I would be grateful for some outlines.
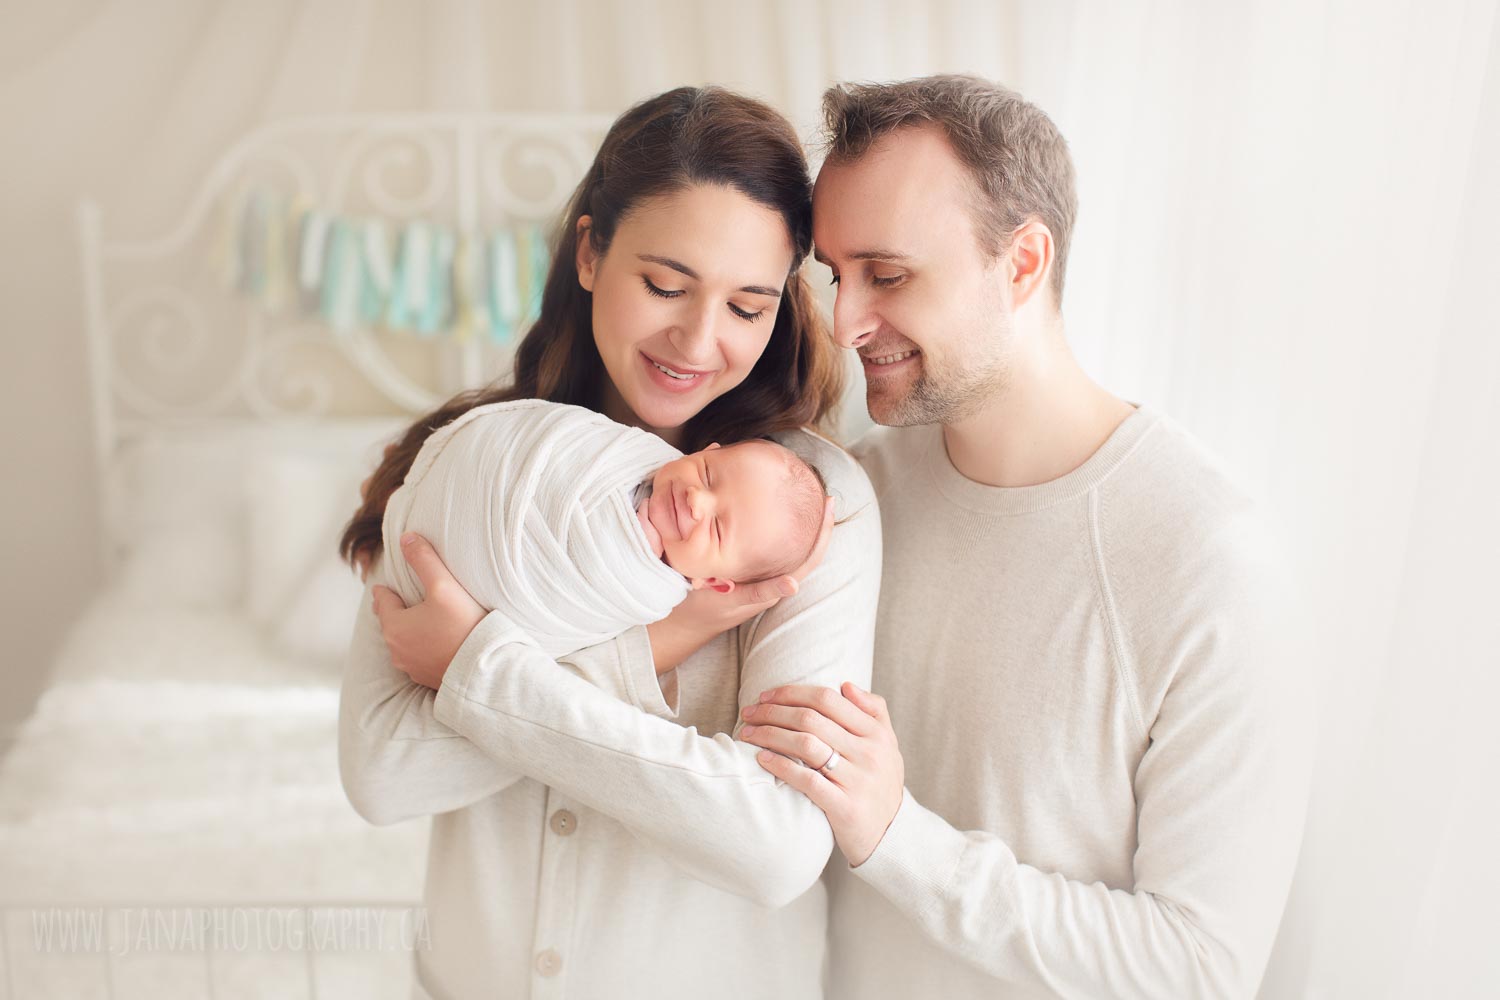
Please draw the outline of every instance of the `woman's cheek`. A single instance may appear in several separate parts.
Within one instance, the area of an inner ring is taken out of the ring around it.
[[[644,301],[645,296],[623,281],[613,281],[596,291],[593,312],[596,333],[602,332],[610,348],[622,351],[643,342],[659,324],[658,310],[653,308],[655,303]]]
[[[764,353],[769,341],[769,326],[767,332],[742,341],[737,341],[725,347],[724,352],[734,382],[727,388],[732,388],[744,380]],[[761,318],[760,323],[767,323],[773,317],[767,316]]]
[[[651,322],[654,312],[648,304],[632,303],[620,311],[617,317],[621,343],[634,346],[646,339],[653,328]]]

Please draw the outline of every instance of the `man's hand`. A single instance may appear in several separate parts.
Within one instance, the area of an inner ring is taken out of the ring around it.
[[[402,538],[402,555],[420,580],[426,595],[425,599],[408,609],[398,594],[383,586],[372,588],[374,608],[394,666],[417,683],[437,690],[450,663],[467,637],[487,613],[451,574],[429,542],[420,536],[409,533]]]
[[[746,707],[742,713],[746,723],[738,738],[764,748],[756,757],[766,770],[804,793],[825,812],[837,842],[852,867],[864,863],[877,847],[903,801],[904,765],[884,699],[847,682],[839,690],[811,685],[789,685],[762,692],[759,704]],[[834,769],[822,770],[835,750],[839,756]]]
[[[790,574],[773,579],[737,587],[728,594],[721,594],[708,588],[693,591],[665,618],[647,627],[657,674],[664,674],[674,669],[700,648],[719,634],[734,628],[770,608],[782,599],[796,594],[802,580],[821,563],[831,538],[834,516],[834,500],[827,497],[819,536],[807,560]]]

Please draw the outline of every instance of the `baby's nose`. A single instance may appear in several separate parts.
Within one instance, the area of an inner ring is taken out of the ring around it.
[[[694,521],[701,520],[704,516],[708,503],[708,499],[704,491],[697,487],[688,487],[688,506],[690,514]]]

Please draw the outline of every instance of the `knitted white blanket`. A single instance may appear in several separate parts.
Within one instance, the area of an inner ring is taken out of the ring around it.
[[[400,556],[399,537],[411,530],[429,539],[451,572],[483,607],[504,613],[554,657],[610,639],[627,628],[660,620],[688,594],[688,582],[651,551],[632,504],[632,493],[653,471],[682,454],[652,434],[620,424],[584,408],[532,399],[477,407],[434,433],[424,444],[400,488],[391,496],[383,520],[383,540],[396,590],[409,605],[424,596],[416,576]]]

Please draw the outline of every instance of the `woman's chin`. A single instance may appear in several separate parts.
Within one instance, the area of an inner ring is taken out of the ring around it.
[[[650,387],[636,393],[637,398],[627,403],[643,424],[658,430],[674,430],[679,428],[702,410],[713,397],[701,391],[679,396],[665,396]]]

